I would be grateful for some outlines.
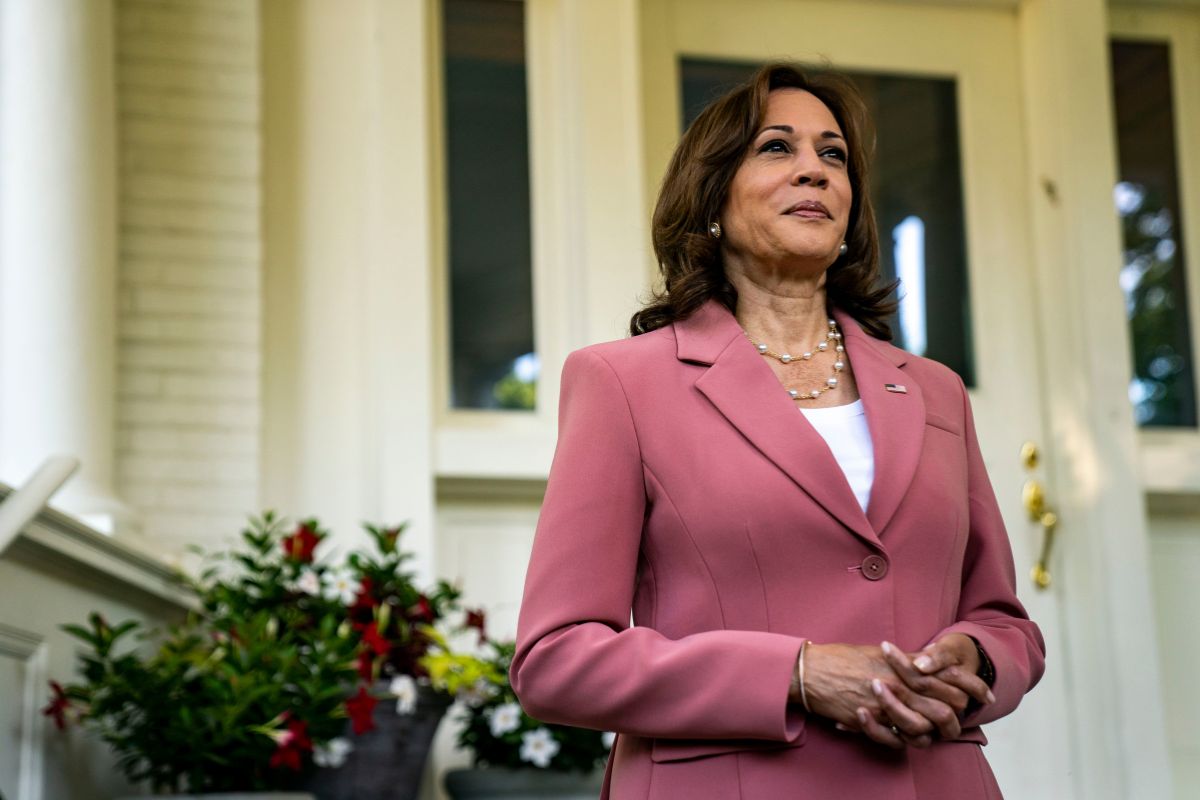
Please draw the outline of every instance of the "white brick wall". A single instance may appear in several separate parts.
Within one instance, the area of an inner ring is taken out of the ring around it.
[[[258,4],[253,0],[117,0],[117,65],[120,160],[120,278],[118,440],[117,466],[120,495],[138,510],[149,543],[166,554],[176,555],[189,543],[214,545],[239,529],[246,514],[255,512],[259,494],[261,325],[260,134]]]

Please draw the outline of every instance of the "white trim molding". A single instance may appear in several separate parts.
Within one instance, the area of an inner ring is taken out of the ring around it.
[[[43,772],[43,751],[40,745],[43,734],[43,718],[38,709],[38,701],[47,678],[47,648],[42,638],[36,634],[0,624],[0,656],[13,658],[24,665],[24,683],[21,698],[21,728],[19,776],[15,800],[42,800]]]
[[[136,549],[125,539],[114,539],[91,528],[76,518],[50,508],[46,508],[25,527],[4,553],[3,558],[31,562],[51,562],[59,569],[96,573],[105,578],[114,579],[121,585],[134,589],[181,611],[189,608],[191,604],[179,580],[177,570],[149,552]],[[14,490],[0,483],[0,503]]]

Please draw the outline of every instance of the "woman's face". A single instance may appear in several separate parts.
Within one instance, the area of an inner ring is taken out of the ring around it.
[[[814,95],[801,89],[778,89],[769,94],[765,117],[734,177],[719,221],[723,229],[722,248],[729,255],[775,268],[816,264],[822,271],[836,260],[839,247],[845,236],[852,204],[852,192],[848,170],[848,145],[830,109]]]

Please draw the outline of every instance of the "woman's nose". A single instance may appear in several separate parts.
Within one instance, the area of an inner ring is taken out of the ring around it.
[[[801,152],[797,158],[792,179],[793,185],[815,185],[821,187],[827,185],[828,179],[824,164],[818,154],[814,152],[808,153]]]

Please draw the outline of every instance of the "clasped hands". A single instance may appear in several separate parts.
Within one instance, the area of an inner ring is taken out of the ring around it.
[[[807,644],[804,656],[804,685],[809,711],[832,719],[841,731],[860,732],[875,741],[894,748],[930,746],[936,737],[947,741],[961,735],[961,715],[972,698],[983,706],[996,699],[987,684],[977,676],[980,659],[973,640],[964,634],[954,633],[942,637],[915,653],[906,653],[887,641],[878,646],[839,644]]]

